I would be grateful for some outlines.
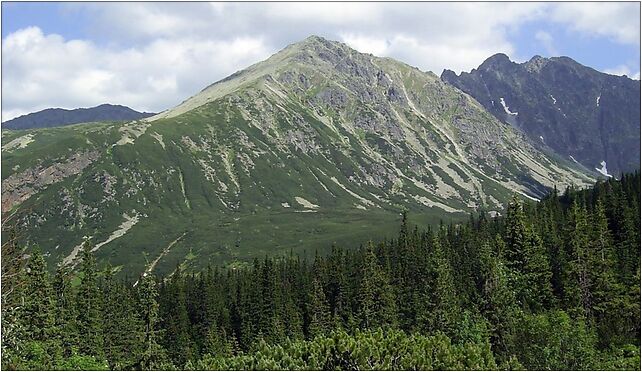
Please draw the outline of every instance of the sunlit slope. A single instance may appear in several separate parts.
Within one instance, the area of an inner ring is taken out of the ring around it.
[[[178,263],[201,268],[209,263],[235,265],[266,254],[323,251],[333,243],[351,244],[392,234],[401,210],[409,209],[417,222],[426,223],[463,218],[473,210],[499,211],[513,192],[537,198],[553,185],[586,184],[592,179],[566,162],[561,163],[536,150],[523,135],[492,117],[473,99],[429,74],[396,61],[359,53],[342,44],[314,37],[289,47],[264,61],[209,87],[175,108],[146,120],[120,124],[88,124],[52,129],[3,133],[2,192],[4,214],[16,213],[27,239],[49,254],[50,261],[74,264],[74,255],[85,236],[91,237],[99,257],[133,275],[148,269],[170,272]]]

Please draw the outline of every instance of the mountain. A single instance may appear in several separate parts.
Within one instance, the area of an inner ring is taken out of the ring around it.
[[[144,271],[172,272],[178,262],[187,267],[203,267],[210,262],[226,266],[243,265],[254,257],[291,252],[313,254],[317,250],[328,249],[333,242],[346,245],[391,235],[402,210],[408,209],[418,223],[461,220],[474,210],[499,211],[513,193],[536,199],[553,186],[588,185],[594,177],[569,160],[555,158],[537,148],[520,132],[493,117],[472,97],[441,81],[439,77],[394,60],[362,54],[341,43],[311,37],[210,86],[174,108],[142,120],[2,133],[2,206],[5,216],[12,215],[27,240],[40,246],[50,262],[73,264],[85,236],[91,238],[98,256],[124,272],[138,274]]]
[[[95,107],[74,109],[70,110],[58,108],[51,108],[28,114],[6,121],[2,123],[2,128],[17,130],[39,128],[45,128],[61,126],[82,123],[105,121],[126,121],[142,119],[154,115],[154,113],[139,112],[125,106],[107,104],[103,104]]]
[[[521,64],[513,62],[504,54],[496,54],[485,61],[478,69],[456,75],[453,71],[445,70],[441,75],[442,80],[470,94],[498,119],[524,131],[528,137],[543,147],[548,147],[563,157],[578,162],[591,170],[607,175],[619,176],[620,172],[640,169],[640,81],[602,73],[582,65],[567,57],[543,58],[537,55],[527,62]]]

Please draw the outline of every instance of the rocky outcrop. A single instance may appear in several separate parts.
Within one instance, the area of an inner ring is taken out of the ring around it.
[[[98,159],[100,153],[97,151],[88,151],[81,153],[76,153],[72,155],[63,163],[55,163],[46,167],[38,166],[11,175],[2,181],[2,213],[10,210],[15,206],[23,202],[49,185],[59,182],[67,177],[78,174],[81,172],[94,161]]]
[[[522,64],[512,62],[506,55],[498,54],[489,58],[477,69],[458,75],[448,69],[443,72],[441,79],[471,95],[498,119],[520,129],[541,148],[550,148],[564,159],[577,161],[590,170],[602,169],[602,162],[607,163],[609,174],[618,175],[622,172],[639,169],[640,160],[640,81],[621,76],[608,75],[582,65],[567,57],[544,58],[537,56]]]

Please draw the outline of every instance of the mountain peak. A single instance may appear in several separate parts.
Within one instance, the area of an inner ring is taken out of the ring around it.
[[[483,69],[496,68],[505,66],[509,65],[513,63],[507,55],[503,53],[496,53],[490,57],[485,60],[479,67],[479,69]]]
[[[210,85],[196,95],[189,98],[177,106],[148,119],[149,121],[176,116],[231,93],[241,88],[255,83],[268,76],[272,76],[285,69],[299,69],[303,64],[315,70],[324,65],[334,66],[346,63],[346,59],[359,55],[360,53],[345,44],[338,41],[331,41],[316,35],[312,35],[303,40],[289,45],[271,56],[267,59],[250,66]]]
[[[542,68],[550,62],[550,60],[546,58],[539,56],[540,55],[535,55],[528,61],[524,63],[524,65],[527,71],[532,72],[537,72],[541,71]]]
[[[296,43],[290,45],[279,52],[274,56],[284,53],[289,54],[295,54],[303,53],[307,54],[312,53],[317,54],[322,51],[341,54],[341,52],[350,49],[347,45],[338,41],[330,40],[324,38],[317,35],[311,35],[305,39]]]

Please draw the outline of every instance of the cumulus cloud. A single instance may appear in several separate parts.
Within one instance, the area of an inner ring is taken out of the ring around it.
[[[535,33],[535,39],[540,42],[548,54],[549,56],[553,56],[560,55],[554,45],[554,40],[553,36],[549,33],[545,31],[540,30]]]
[[[101,48],[90,42],[78,40],[65,40],[59,35],[46,35],[36,26],[14,32],[5,38],[2,45],[3,65],[3,101],[2,120],[50,107],[85,107],[106,103],[124,104],[139,110],[159,111],[172,106],[203,88],[206,82],[212,82],[258,60],[266,58],[271,53],[266,48],[261,38],[240,37],[231,40],[158,39],[140,48],[115,49]]]
[[[585,2],[567,2],[557,4],[550,10],[551,18],[555,21],[567,24],[575,31],[595,36],[606,36],[620,43],[638,45],[640,42],[640,2],[593,2],[589,3]]]
[[[629,77],[630,78],[638,80],[640,79],[640,71],[638,70],[637,72],[633,71],[630,67],[624,64],[623,64],[612,68],[606,69],[602,72],[613,75],[622,76],[624,75]]]
[[[55,34],[45,34],[38,27],[30,27],[3,36],[3,93],[2,120],[21,114],[49,107],[85,107],[107,102],[124,104],[139,110],[159,111],[172,107],[209,84],[262,59],[290,44],[313,34],[344,42],[360,51],[395,58],[424,70],[439,74],[446,68],[459,72],[475,68],[492,54],[502,52],[514,57],[516,49],[510,38],[526,22],[548,20],[567,24],[572,30],[590,35],[602,35],[623,43],[639,42],[639,24],[638,13],[623,5],[603,7],[598,4],[500,3],[337,3],[70,3],[64,6],[67,12],[82,12],[82,18],[93,20],[84,40],[70,40]],[[551,35],[543,31],[537,38],[552,54],[556,53]]]

